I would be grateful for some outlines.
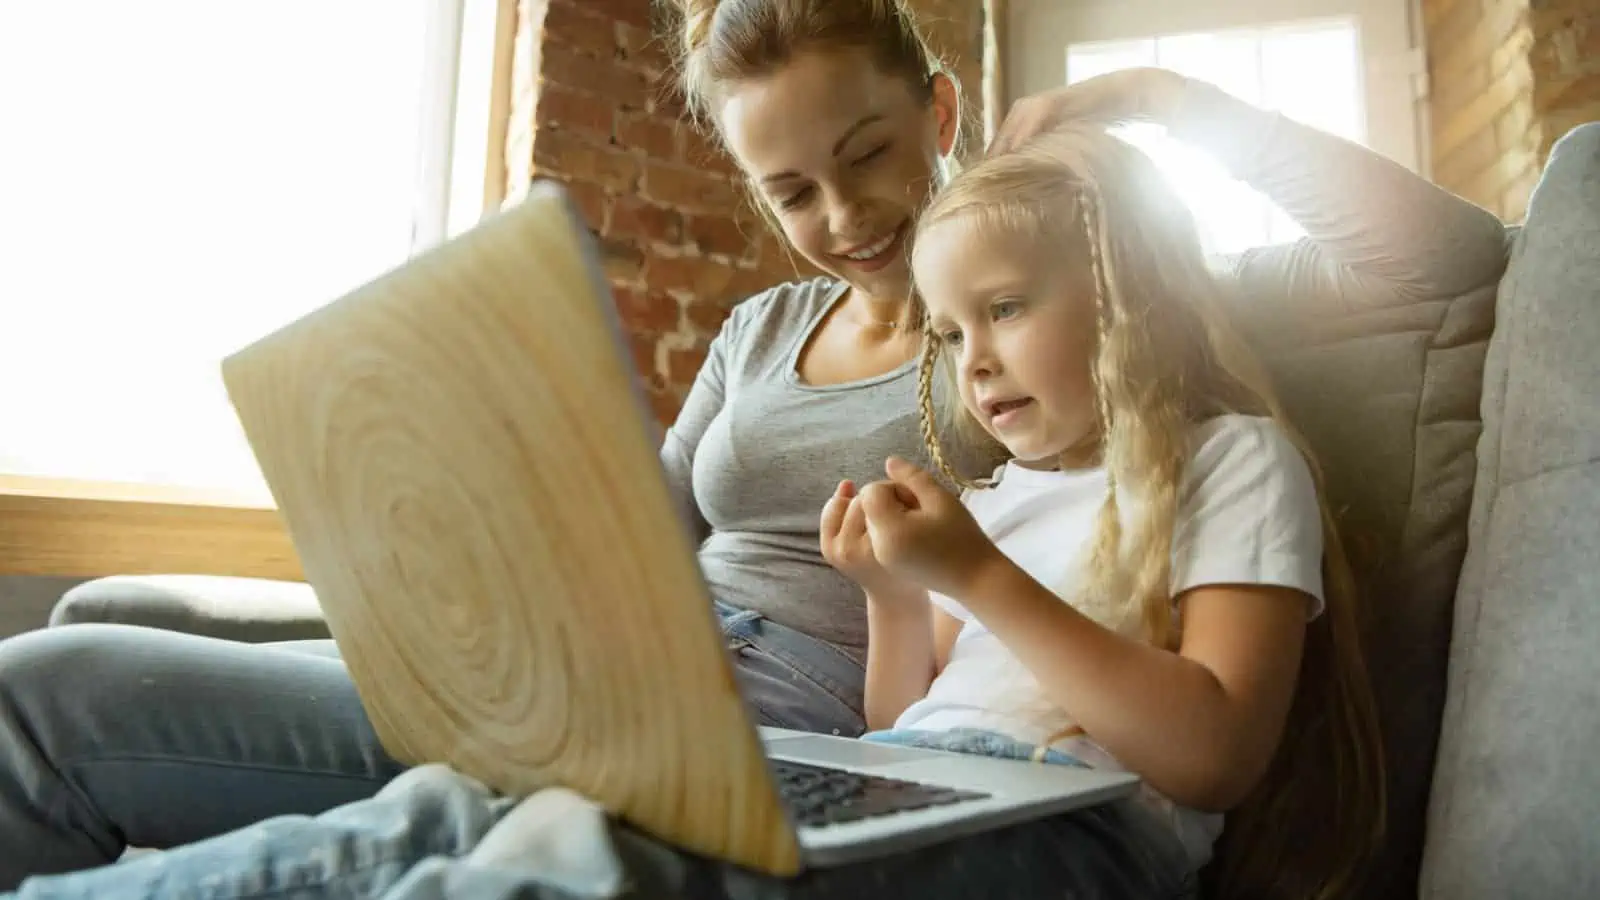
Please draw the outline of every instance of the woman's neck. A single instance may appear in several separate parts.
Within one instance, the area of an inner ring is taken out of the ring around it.
[[[895,299],[878,298],[856,288],[852,287],[845,303],[845,310],[850,321],[859,327],[888,333],[914,330],[913,315],[914,305],[910,297]]]

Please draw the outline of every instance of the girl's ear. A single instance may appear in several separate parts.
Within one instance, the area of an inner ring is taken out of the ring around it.
[[[933,106],[935,117],[937,145],[941,156],[948,156],[952,153],[959,132],[960,118],[960,102],[959,93],[953,80],[946,73],[940,72],[932,75]]]

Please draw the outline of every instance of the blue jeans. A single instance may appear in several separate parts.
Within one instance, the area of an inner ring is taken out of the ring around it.
[[[42,630],[0,641],[0,891],[12,890],[27,876],[87,869],[115,861],[127,847],[170,848],[195,842],[279,816],[311,816],[372,796],[406,769],[383,752],[331,640],[287,645],[251,645],[139,627],[83,624]],[[742,692],[760,723],[825,733],[860,734],[863,672],[858,662],[838,649],[731,607],[718,606]]]
[[[96,870],[27,881],[14,900],[150,900],[154,898],[373,900],[572,900],[577,896],[556,873],[525,864],[514,846],[493,860],[483,860],[474,848],[506,840],[497,830],[516,801],[493,796],[476,781],[431,764],[405,773],[372,797],[314,817],[283,817],[198,844]],[[1157,900],[1197,897],[1194,875],[1178,838],[1135,801],[1120,801],[882,859],[806,873],[796,879],[773,879],[678,851],[624,826],[610,825],[609,846],[625,873],[626,896],[713,898],[748,900],[898,896],[971,897],[1051,897]],[[868,739],[1010,758],[1028,758],[1034,748],[984,732],[880,732]],[[1052,751],[1045,763],[1080,764]]]

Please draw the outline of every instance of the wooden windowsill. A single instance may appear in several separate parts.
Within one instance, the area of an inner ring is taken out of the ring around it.
[[[298,560],[281,519],[269,500],[177,487],[0,475],[0,575],[44,575],[90,577],[120,574],[208,574],[303,580]]]

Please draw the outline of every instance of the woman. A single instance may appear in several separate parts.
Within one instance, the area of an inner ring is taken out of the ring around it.
[[[754,1],[728,5],[753,15],[798,10],[812,41],[860,51],[861,60],[797,64],[765,96],[745,98],[722,112],[722,132],[794,249],[829,275],[773,288],[741,304],[724,327],[660,452],[668,477],[699,531],[699,558],[717,603],[744,693],[760,723],[844,735],[860,735],[866,624],[858,591],[820,556],[816,513],[840,476],[870,479],[886,455],[918,446],[915,357],[920,336],[910,321],[909,275],[902,246],[917,210],[957,142],[958,93],[896,3]],[[126,847],[173,847],[283,814],[312,814],[371,795],[403,770],[378,744],[343,666],[336,658],[130,627],[84,626],[28,633],[0,644],[0,891],[14,888],[25,876],[85,868],[116,860]],[[720,80],[721,56],[705,53],[714,4],[690,3],[691,59],[692,94],[703,112]]]

